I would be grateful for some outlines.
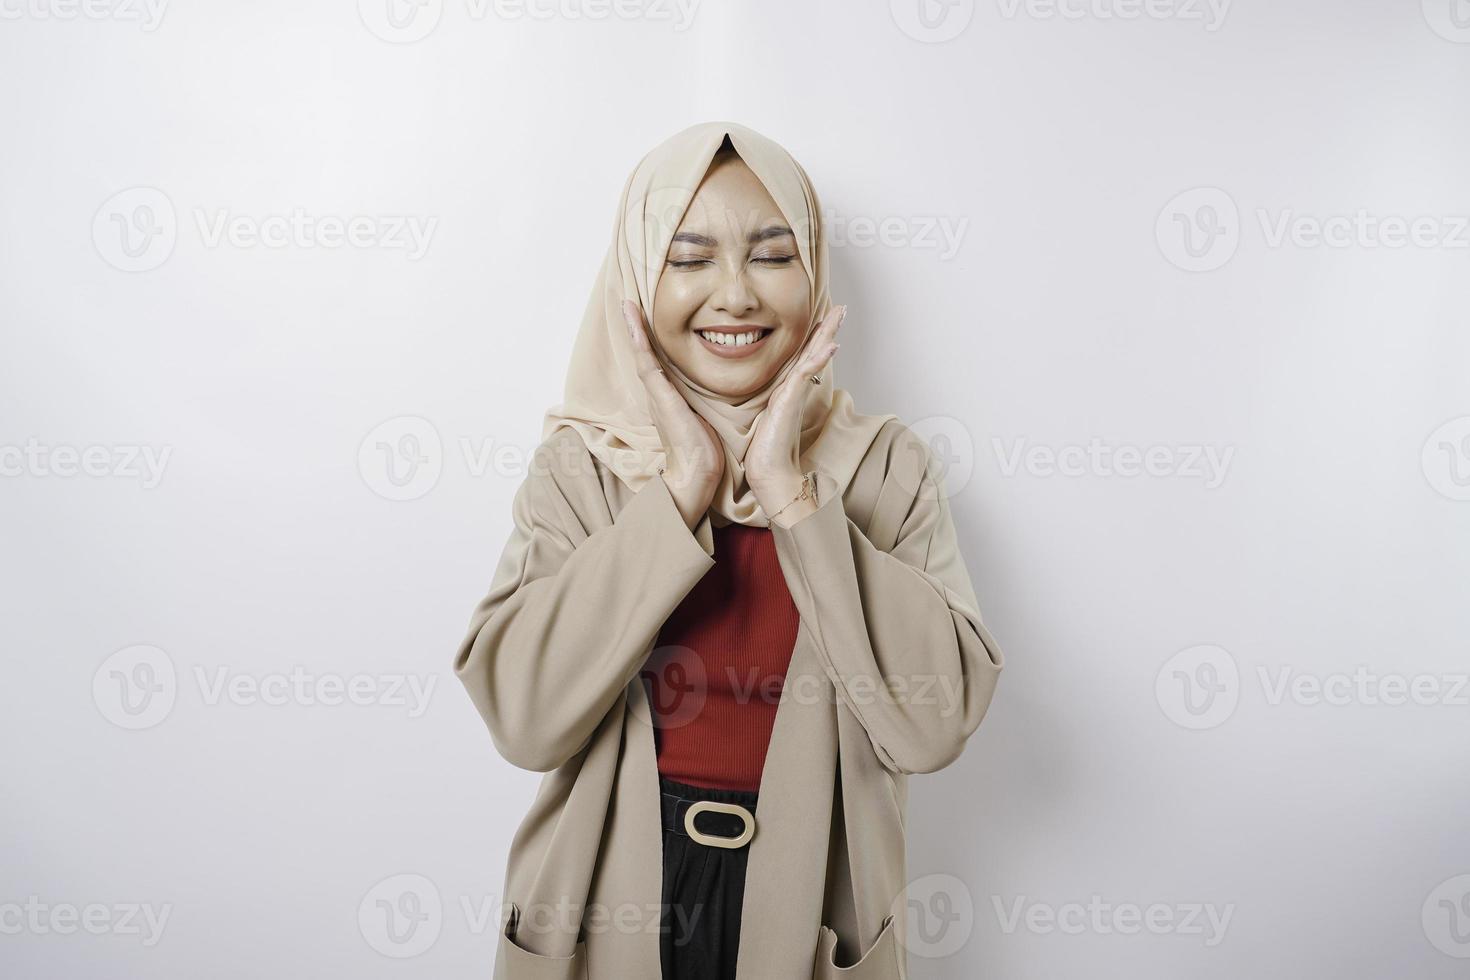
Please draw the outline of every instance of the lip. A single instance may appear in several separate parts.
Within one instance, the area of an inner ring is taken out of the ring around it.
[[[704,348],[720,357],[735,359],[749,357],[759,352],[774,333],[774,328],[753,324],[749,325],[722,325],[700,328],[707,332],[737,334],[750,332],[753,328],[765,331],[762,337],[757,341],[737,347],[724,346],[710,342],[703,337],[698,330],[694,331],[695,337]]]

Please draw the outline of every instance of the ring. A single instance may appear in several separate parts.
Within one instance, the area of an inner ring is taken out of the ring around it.
[[[811,375],[808,380],[815,385],[820,385],[822,381],[819,375]]]

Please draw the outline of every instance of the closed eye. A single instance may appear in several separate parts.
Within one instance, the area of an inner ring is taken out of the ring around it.
[[[753,262],[775,267],[788,265],[795,260],[796,256],[792,255],[779,255],[777,256],[762,256],[751,258]],[[680,269],[686,269],[708,264],[713,264],[713,260],[705,258],[698,258],[694,259],[668,259],[666,263],[669,267]]]

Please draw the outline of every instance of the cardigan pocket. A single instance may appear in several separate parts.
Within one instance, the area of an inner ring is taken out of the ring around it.
[[[896,945],[894,917],[890,914],[884,921],[882,929],[873,944],[856,963],[849,966],[838,966],[835,961],[837,938],[835,931],[824,925],[820,927],[813,980],[903,980],[906,972],[901,968],[899,955]]]
[[[587,980],[587,970],[585,941],[577,941],[572,956],[566,957],[542,956],[525,949],[516,943],[514,937],[520,919],[520,909],[512,902],[509,917],[499,938],[493,976],[493,980]]]

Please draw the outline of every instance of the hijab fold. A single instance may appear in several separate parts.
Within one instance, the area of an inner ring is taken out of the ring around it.
[[[543,439],[562,427],[575,428],[592,454],[635,492],[664,466],[665,449],[651,416],[620,303],[636,299],[651,325],[656,290],[672,238],[725,137],[768,191],[795,234],[799,256],[811,285],[811,320],[802,343],[765,387],[734,400],[698,385],[664,355],[650,331],[655,352],[667,376],[694,409],[717,432],[726,453],[724,473],[710,508],[716,522],[766,527],[770,524],[745,479],[743,463],[755,426],[773,391],[790,374],[811,336],[830,308],[827,246],[818,199],[804,170],[781,146],[750,129],[733,123],[704,123],[678,133],[643,157],[624,186],[611,245],[592,291],[572,353],[562,402],[546,412]],[[847,391],[833,388],[831,361],[821,370],[821,385],[805,384],[799,455],[803,470],[818,469],[844,490],[882,425],[895,415],[859,415]]]

